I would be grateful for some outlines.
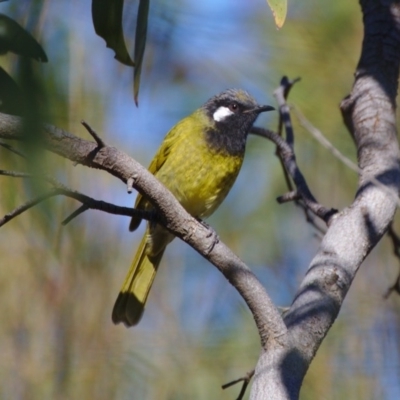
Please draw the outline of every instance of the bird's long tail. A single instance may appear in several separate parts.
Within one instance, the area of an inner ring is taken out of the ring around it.
[[[166,245],[153,256],[147,254],[149,243],[148,244],[147,234],[145,234],[140,244],[127,276],[115,303],[112,314],[112,319],[115,324],[122,322],[128,327],[135,325],[140,321],[148,295],[154,280],[157,270],[165,249]]]

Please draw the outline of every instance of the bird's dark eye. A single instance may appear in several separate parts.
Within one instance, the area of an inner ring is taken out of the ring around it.
[[[239,109],[239,107],[237,103],[235,102],[234,102],[230,104],[229,107],[229,108],[231,111],[236,113]]]

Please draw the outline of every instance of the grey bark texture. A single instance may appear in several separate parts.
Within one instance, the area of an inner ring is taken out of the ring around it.
[[[364,38],[360,60],[355,75],[355,81],[350,95],[341,102],[342,116],[354,140],[358,152],[359,184],[354,203],[334,217],[316,255],[312,261],[290,309],[284,319],[287,333],[272,340],[263,348],[257,365],[250,396],[251,400],[280,399],[298,399],[302,382],[309,366],[321,343],[339,313],[340,308],[358,269],[365,258],[387,230],[396,210],[400,185],[399,152],[395,115],[399,68],[400,46],[400,3],[396,1],[374,0],[360,0],[364,24]]]

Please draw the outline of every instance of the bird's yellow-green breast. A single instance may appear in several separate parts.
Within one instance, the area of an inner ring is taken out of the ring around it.
[[[216,209],[226,196],[233,184],[240,170],[244,155],[244,150],[233,154],[213,146],[211,135],[217,135],[213,131],[214,127],[212,123],[202,110],[198,110],[179,122],[167,135],[152,162],[149,169],[174,195],[182,205],[191,215],[201,218],[209,216]],[[138,201],[140,207],[147,206],[142,203],[143,199],[141,197]]]

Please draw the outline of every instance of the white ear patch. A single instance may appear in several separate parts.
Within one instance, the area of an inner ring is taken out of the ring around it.
[[[215,111],[213,115],[213,119],[218,122],[222,121],[223,120],[230,115],[234,114],[233,113],[228,107],[222,106]]]

